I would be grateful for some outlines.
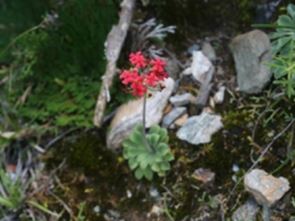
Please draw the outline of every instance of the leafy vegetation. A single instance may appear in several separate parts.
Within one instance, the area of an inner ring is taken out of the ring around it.
[[[10,56],[7,52],[5,58],[7,60],[12,56],[13,62],[9,67],[4,75],[9,76],[9,84],[6,84],[6,93],[10,103],[14,106],[21,118],[39,124],[43,124],[48,123],[52,125],[63,126],[69,125],[86,127],[90,126],[97,94],[100,86],[100,78],[104,71],[105,66],[104,53],[104,41],[112,25],[116,20],[116,7],[113,1],[77,0],[70,0],[65,2],[62,6],[55,6],[56,13],[48,14],[40,24],[16,38],[13,45],[9,48]]]
[[[33,26],[39,23],[42,15],[47,11],[50,5],[50,0],[42,0],[38,1],[32,0],[22,1],[24,0],[12,0],[14,1],[6,0],[2,0],[0,4],[0,50],[4,48],[9,42],[13,38],[20,33]],[[31,7],[27,7],[28,4]]]
[[[151,127],[147,135],[143,134],[143,125],[138,125],[140,126],[135,127],[131,135],[124,141],[123,146],[124,148],[123,155],[126,160],[128,160],[129,167],[133,170],[135,170],[135,175],[137,179],[145,178],[149,180],[153,180],[153,173],[156,173],[160,176],[165,176],[166,171],[170,170],[170,163],[174,158],[168,145],[168,137],[167,130],[156,125]]]
[[[0,179],[1,183],[0,188],[1,186],[0,201],[0,208],[2,207],[1,206],[9,209],[14,210],[18,209],[21,206],[24,199],[24,194],[22,186],[20,180],[13,180],[9,175],[5,173],[3,169],[0,169]]]
[[[295,58],[294,54],[295,50],[295,4],[289,4],[287,8],[287,14],[281,15],[276,22],[274,26],[276,29],[275,33],[272,34],[272,47],[274,56],[273,61],[271,65],[273,72],[274,70],[275,83],[279,85],[284,89],[286,93],[289,98],[295,96],[295,64],[294,66]]]

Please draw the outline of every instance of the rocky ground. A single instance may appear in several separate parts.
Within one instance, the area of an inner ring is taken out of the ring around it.
[[[53,165],[67,157],[67,164],[60,172],[59,176],[66,191],[63,195],[69,203],[77,206],[77,202],[85,201],[87,205],[86,213],[89,220],[224,220],[260,220],[269,216],[273,220],[290,220],[295,210],[292,203],[292,186],[294,182],[291,164],[281,168],[282,162],[286,158],[285,141],[280,141],[295,120],[282,124],[281,119],[276,120],[277,125],[272,125],[272,130],[266,130],[269,125],[264,126],[264,119],[258,119],[267,107],[270,94],[271,73],[266,63],[270,61],[270,42],[268,36],[262,31],[254,30],[228,40],[225,46],[223,40],[214,38],[200,39],[184,51],[177,62],[177,68],[170,66],[171,76],[165,83],[165,90],[152,94],[147,103],[147,128],[153,124],[159,124],[169,129],[171,147],[176,158],[168,176],[163,179],[157,178],[152,182],[136,181],[120,155],[115,155],[114,151],[120,153],[120,145],[135,125],[141,121],[142,101],[137,99],[119,107],[108,131],[93,131],[78,138],[69,137],[57,146],[61,159],[55,159]],[[223,45],[222,49],[216,47],[216,42]],[[108,151],[104,145],[106,135]],[[175,66],[175,61],[169,63]],[[278,154],[279,150],[285,154]],[[98,139],[97,134],[102,135]],[[233,61],[229,59],[232,55]],[[98,148],[97,143],[101,143]]]
[[[135,125],[142,121],[142,100],[133,100],[117,108],[109,118],[103,128],[86,130],[72,129],[45,143],[44,149],[35,144],[25,161],[14,162],[7,165],[7,170],[12,177],[17,171],[22,174],[31,173],[29,177],[37,177],[29,192],[28,200],[35,199],[45,207],[37,208],[44,220],[133,221],[217,221],[250,221],[260,220],[293,221],[295,214],[295,201],[293,190],[295,184],[294,173],[294,115],[295,105],[286,100],[280,91],[272,84],[273,80],[269,66],[271,45],[268,35],[261,30],[252,30],[239,34],[224,34],[228,32],[216,30],[200,35],[193,34],[181,43],[182,48],[176,47],[175,40],[169,41],[160,53],[167,63],[167,70],[171,76],[164,82],[165,88],[161,91],[155,91],[147,100],[147,128],[156,123],[169,130],[169,144],[175,157],[170,171],[165,178],[156,177],[152,182],[136,180],[121,153],[121,143],[128,136]],[[31,201],[23,208],[29,215],[34,207]],[[151,54],[160,52],[151,47],[144,52]],[[140,39],[135,47],[141,46],[146,39]],[[169,32],[175,29],[169,27]]]

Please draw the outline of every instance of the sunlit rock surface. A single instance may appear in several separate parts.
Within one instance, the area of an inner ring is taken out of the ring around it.
[[[282,177],[277,178],[269,174],[263,170],[258,169],[254,169],[245,176],[244,181],[244,185],[246,190],[253,195],[253,196],[259,204],[264,205],[270,206],[272,205],[282,198],[285,193],[290,190],[290,185],[288,180]]]

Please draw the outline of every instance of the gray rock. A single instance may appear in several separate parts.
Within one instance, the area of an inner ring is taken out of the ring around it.
[[[173,109],[172,108],[172,112],[171,110],[166,116],[165,115],[162,121],[162,123],[163,127],[167,128],[177,119],[181,116],[186,113],[187,109],[184,107],[177,107]]]
[[[213,62],[215,61],[217,57],[216,54],[215,50],[210,43],[206,42],[204,42],[202,46],[202,50],[203,54]]]
[[[170,59],[166,59],[166,70],[168,74],[169,72],[169,76],[175,80],[177,80],[179,77],[180,72],[180,68],[178,64],[178,60],[177,62],[176,58],[172,58]]]
[[[107,144],[108,148],[113,149],[119,148],[122,142],[130,133],[136,125],[142,123],[142,118],[143,102],[142,98],[137,100],[131,101],[126,104],[122,105],[118,110],[111,124],[110,130],[107,136]],[[146,110],[146,127],[148,128],[154,124],[159,124],[163,116],[163,111],[166,106],[174,88],[174,80],[171,78],[169,78],[164,81],[165,87],[162,91],[156,92],[151,97],[147,99]]]
[[[221,116],[203,112],[201,115],[190,117],[183,126],[179,129],[177,133],[177,137],[182,140],[184,140],[192,144],[198,145],[199,144],[209,143],[211,141],[211,137],[212,135],[223,127],[223,125],[221,121]]]
[[[230,46],[232,53],[233,53],[237,75],[238,86],[240,91],[251,94],[261,92],[262,90],[270,80],[272,75],[268,64],[271,60],[271,46],[270,41],[267,35],[263,32],[259,30],[256,30],[240,35],[234,38],[231,43]]]
[[[245,175],[244,180],[244,184],[245,188],[256,200],[260,205],[266,205],[269,207],[271,206],[283,197],[286,192],[290,190],[290,185],[288,180],[282,177],[277,178],[267,173],[263,170],[257,169],[255,169]]]
[[[184,94],[172,96],[169,100],[171,104],[173,104],[175,106],[181,106],[189,104],[193,98],[193,96],[189,93],[184,93]]]
[[[255,201],[250,199],[246,201],[246,203],[241,206],[233,213],[232,218],[233,221],[256,221],[256,217],[259,211],[259,207]]]

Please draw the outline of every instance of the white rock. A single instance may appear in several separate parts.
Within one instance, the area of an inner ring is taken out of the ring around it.
[[[122,105],[118,110],[111,124],[110,130],[107,136],[107,144],[108,148],[114,149],[119,148],[122,142],[130,133],[135,126],[142,123],[142,118],[143,102],[142,98],[137,100],[131,101],[126,104]],[[153,96],[147,99],[146,110],[146,127],[148,128],[155,124],[159,124],[163,116],[163,111],[167,104],[168,100],[172,93],[174,88],[175,83],[172,78],[169,78],[164,81],[165,87],[162,91],[153,93]]]
[[[182,140],[184,140],[192,144],[198,145],[199,144],[209,143],[211,140],[211,136],[223,127],[223,125],[221,121],[221,116],[203,112],[201,115],[190,117],[184,125],[179,129],[177,133],[177,137]]]
[[[210,73],[213,68],[214,70],[214,68],[210,60],[200,51],[194,51],[193,54],[193,60],[191,66],[191,70],[193,77],[201,83],[204,83],[208,77],[206,75]]]
[[[257,202],[262,205],[266,205],[270,207],[272,205],[282,198],[285,193],[290,190],[290,185],[288,180],[282,177],[277,178],[269,174],[263,170],[257,169],[252,170],[252,171],[245,175],[244,180],[244,185],[246,190],[253,195]]]
[[[170,103],[174,105],[175,106],[181,106],[189,104],[192,100],[193,99],[193,95],[189,93],[183,93],[185,94],[175,95],[169,98]]]
[[[226,87],[225,86],[221,86],[217,92],[216,92],[214,96],[214,100],[216,104],[220,104],[223,103],[224,100],[224,96]]]

